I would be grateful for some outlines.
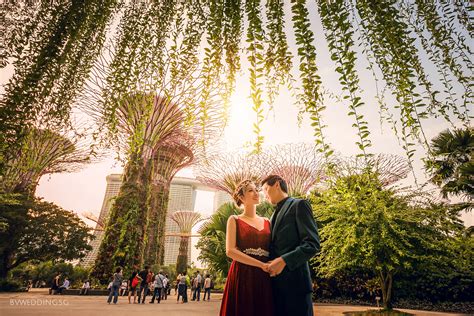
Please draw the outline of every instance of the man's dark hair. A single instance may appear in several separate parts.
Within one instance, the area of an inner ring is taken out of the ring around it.
[[[267,183],[269,186],[273,186],[278,181],[283,192],[288,193],[288,189],[286,181],[281,177],[278,175],[270,175],[268,176],[260,182],[262,186]]]
[[[150,267],[146,265],[144,268],[146,270],[150,269],[148,268]]]
[[[117,267],[115,271],[117,273],[121,272],[122,268],[121,267]]]

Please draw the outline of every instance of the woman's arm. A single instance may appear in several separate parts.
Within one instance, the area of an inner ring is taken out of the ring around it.
[[[253,266],[260,268],[263,270],[266,268],[266,264],[246,254],[239,250],[236,246],[236,220],[234,216],[230,216],[227,222],[226,243],[226,255],[230,258],[237,261],[248,265]]]

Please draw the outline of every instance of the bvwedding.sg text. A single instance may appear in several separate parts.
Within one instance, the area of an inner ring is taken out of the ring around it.
[[[21,306],[60,306],[69,305],[69,304],[68,300],[62,299],[10,299],[10,305]]]

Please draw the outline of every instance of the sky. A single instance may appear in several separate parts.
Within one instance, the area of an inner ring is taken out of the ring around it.
[[[114,160],[114,154],[98,162],[86,166],[78,172],[48,175],[41,178],[37,191],[37,195],[62,207],[80,214],[90,212],[98,216],[101,208],[106,185],[106,175],[113,173],[122,173],[122,164]],[[313,131],[306,117],[299,127],[297,118],[298,110],[288,90],[283,87],[275,102],[273,111],[266,111],[266,119],[262,126],[265,146],[286,143],[314,143]],[[231,100],[229,123],[224,132],[223,137],[226,150],[245,150],[247,144],[253,140],[252,126],[255,120],[255,115],[252,111],[247,74],[248,63],[242,58],[242,72],[237,80],[236,91]],[[396,154],[404,156],[404,151],[387,123],[381,124],[379,110],[374,98],[375,92],[373,78],[367,70],[363,56],[359,55],[358,68],[360,76],[363,98],[366,102],[363,108],[363,112],[369,124],[372,153]],[[323,115],[324,123],[327,127],[324,132],[331,145],[338,154],[349,156],[360,153],[355,145],[356,133],[352,126],[352,118],[347,115],[348,105],[329,100],[325,104],[327,108]],[[330,59],[328,50],[324,40],[321,26],[311,1],[310,9],[317,50],[317,61],[321,77],[326,88],[337,94],[341,91],[334,65]],[[431,117],[423,122],[424,129],[427,139],[431,139],[443,130],[450,127],[445,121]],[[208,215],[212,214],[212,193],[199,191],[196,200],[196,210]],[[418,184],[426,182],[422,159],[425,153],[421,146],[417,146],[414,168]],[[6,84],[13,73],[13,67],[10,65],[0,70],[0,84]],[[198,266],[197,258],[198,252],[194,247],[198,239],[192,238],[192,260]],[[474,215],[472,213],[462,215],[466,225],[474,225]],[[179,172],[179,176],[193,177],[192,169],[186,169]],[[291,50],[295,53],[294,39],[288,34]],[[434,75],[434,69],[427,64],[428,75]],[[405,184],[414,184],[414,178],[410,175]],[[287,18],[288,28],[292,20]],[[389,95],[387,101],[394,102]],[[93,222],[86,220],[90,226]],[[427,59],[422,55],[422,61]],[[286,11],[288,18],[288,7]]]

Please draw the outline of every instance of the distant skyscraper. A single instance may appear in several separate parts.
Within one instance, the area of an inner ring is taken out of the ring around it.
[[[98,220],[99,223],[105,223],[109,214],[110,209],[113,198],[118,195],[120,188],[122,180],[120,174],[111,174],[106,177],[107,184],[105,194],[103,201],[101,211]],[[100,245],[103,238],[104,231],[97,225],[96,229],[100,229],[93,232],[95,237],[91,242],[92,250],[82,259],[81,264],[85,266],[91,266],[94,262],[97,257]]]
[[[195,210],[196,190],[211,191],[215,192],[214,199],[214,212],[221,205],[226,202],[231,200],[230,196],[224,192],[217,191],[200,183],[196,180],[191,178],[176,177],[171,181],[168,209],[168,213],[179,210]],[[114,197],[118,195],[121,184],[121,174],[113,174],[106,177],[107,185],[105,194],[99,218],[99,223],[103,223],[107,220]],[[168,236],[165,240],[165,244],[164,265],[176,264],[179,249],[180,237]],[[102,241],[104,232],[101,230],[94,231],[95,239],[90,243],[93,248],[81,262],[82,266],[92,266],[97,256],[99,248]],[[179,233],[179,229],[176,223],[167,217],[165,231],[168,233]],[[191,244],[188,245],[188,264],[191,264]]]
[[[233,200],[231,196],[227,193],[223,191],[215,191],[214,203],[214,207],[213,208],[215,212],[219,207],[225,203],[229,202],[233,202]]]

